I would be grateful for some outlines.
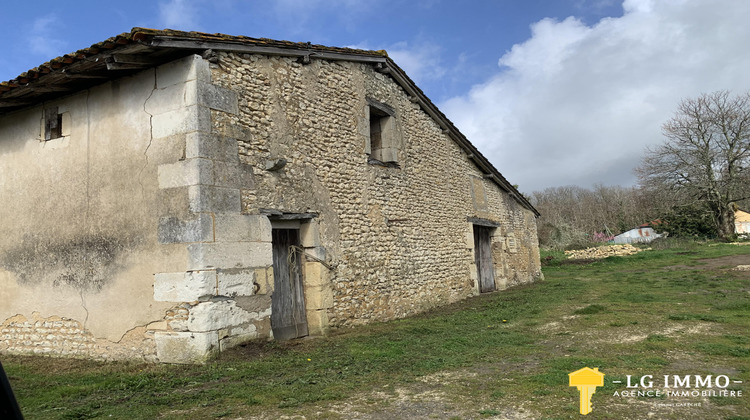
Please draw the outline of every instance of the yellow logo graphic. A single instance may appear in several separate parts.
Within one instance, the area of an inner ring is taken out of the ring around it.
[[[604,385],[603,379],[606,374],[599,372],[598,368],[591,369],[587,367],[585,367],[569,374],[569,386],[575,386],[579,390],[580,396],[580,413],[587,416],[592,410],[591,396],[596,392],[596,388]]]

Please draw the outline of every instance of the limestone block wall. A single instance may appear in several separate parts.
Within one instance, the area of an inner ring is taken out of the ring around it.
[[[207,61],[198,56],[189,57],[49,103],[0,117],[0,194],[15,204],[0,208],[0,223],[4,232],[0,244],[0,352],[45,354],[108,359],[118,358],[181,363],[201,361],[228,346],[246,339],[270,336],[270,294],[273,289],[270,222],[265,216],[241,214],[241,189],[254,185],[252,168],[239,160],[237,140],[212,133],[211,112],[237,115],[237,94],[213,84]],[[40,137],[40,119],[51,106],[64,115],[62,137],[43,142]]]
[[[315,60],[306,65],[290,58],[221,52],[212,73],[212,82],[238,94],[238,115],[212,112],[214,131],[238,139],[240,161],[253,168],[255,184],[242,189],[242,211],[246,214],[262,214],[269,209],[285,213],[315,213],[316,250],[334,269],[328,269],[311,260],[305,265],[306,300],[314,304],[315,313],[308,312],[308,322],[318,327],[339,326],[403,317],[477,293],[471,217],[497,221],[493,243],[493,255],[499,288],[541,277],[533,213],[521,207],[475,166],[467,155],[388,75],[378,73],[368,64]],[[385,104],[394,111],[398,167],[370,162],[368,100]],[[510,251],[505,245],[510,236],[516,245]],[[476,190],[482,193],[481,201],[474,197]],[[284,167],[273,167],[283,159]]]
[[[239,160],[237,140],[213,131],[211,123],[212,112],[232,116],[238,114],[238,102],[236,93],[212,84],[208,61],[198,56],[192,56],[172,65],[186,68],[186,77],[174,79],[174,83],[188,85],[183,89],[190,92],[170,113],[162,130],[162,135],[180,135],[185,137],[184,154],[180,160],[158,165],[159,203],[169,203],[160,214],[157,230],[158,242],[165,246],[174,246],[185,252],[185,264],[176,270],[154,273],[153,300],[174,305],[165,320],[165,328],[154,333],[157,359],[164,362],[189,363],[205,360],[223,349],[247,340],[270,335],[270,295],[273,290],[273,280],[271,252],[271,226],[267,216],[241,214],[241,189],[254,186],[253,168]],[[165,79],[164,91],[172,90],[173,79]]]

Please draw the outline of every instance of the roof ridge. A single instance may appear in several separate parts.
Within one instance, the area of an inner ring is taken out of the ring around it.
[[[21,74],[12,80],[0,83],[0,113],[30,105],[29,99],[36,101],[47,100],[90,87],[104,80],[120,77],[175,59],[182,55],[194,53],[217,47],[226,47],[227,50],[276,55],[285,55],[303,57],[307,59],[311,56],[325,59],[355,61],[375,64],[379,72],[388,73],[423,110],[441,126],[447,135],[457,143],[481,171],[520,204],[539,217],[539,213],[534,207],[455,126],[447,117],[388,55],[384,50],[373,51],[344,47],[332,47],[304,42],[297,42],[193,31],[189,32],[171,29],[161,30],[134,26],[130,31],[114,36],[85,48],[53,59]],[[134,55],[141,55],[140,59],[133,60]]]

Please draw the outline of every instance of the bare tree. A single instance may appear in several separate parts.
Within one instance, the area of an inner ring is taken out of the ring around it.
[[[726,91],[720,91],[685,100],[680,103],[674,116],[662,126],[666,141],[660,146],[648,150],[641,166],[636,169],[641,184],[645,189],[657,190],[663,195],[686,205],[702,204],[712,215],[718,237],[726,239],[734,236],[734,203],[749,198],[750,160],[750,92],[735,96]]]

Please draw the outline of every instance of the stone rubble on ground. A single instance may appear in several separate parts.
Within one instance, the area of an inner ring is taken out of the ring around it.
[[[644,250],[647,250],[651,248],[641,249],[629,244],[623,244],[621,245],[614,245],[588,248],[581,250],[576,250],[564,251],[568,259],[600,259],[612,256],[623,256],[632,255]]]

